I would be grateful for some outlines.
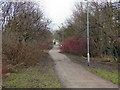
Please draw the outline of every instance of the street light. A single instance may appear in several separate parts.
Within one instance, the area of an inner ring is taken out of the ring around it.
[[[90,64],[90,60],[89,47],[89,1],[87,0],[87,52],[88,62],[88,67]],[[86,0],[85,0],[85,1],[86,1]]]

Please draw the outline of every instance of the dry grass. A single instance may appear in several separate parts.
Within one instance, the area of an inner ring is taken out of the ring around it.
[[[54,63],[53,61],[47,53],[46,52],[42,58],[41,58],[39,63],[35,66],[23,69],[18,70],[18,72],[16,73],[9,73],[5,74],[7,75],[7,78],[3,80],[3,87],[6,88],[61,88],[61,86],[56,76],[55,77],[53,66],[54,68]]]

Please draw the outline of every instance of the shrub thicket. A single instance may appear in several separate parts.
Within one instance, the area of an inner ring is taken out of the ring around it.
[[[50,32],[48,27],[51,22],[50,21],[50,20],[45,18],[39,6],[36,4],[32,2],[3,2],[2,5],[2,15],[3,19],[2,26],[2,43],[3,49],[2,53],[3,69],[3,74],[4,74],[10,71],[10,72],[14,72],[16,68],[24,67],[28,67],[36,64],[44,54],[44,51],[49,48],[49,44],[51,44],[51,32]]]

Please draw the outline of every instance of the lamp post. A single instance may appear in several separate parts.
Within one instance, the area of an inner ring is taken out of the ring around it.
[[[89,47],[89,1],[87,0],[87,54],[88,62],[88,67],[90,64],[90,60]],[[86,0],[85,0],[85,1],[86,1]]]

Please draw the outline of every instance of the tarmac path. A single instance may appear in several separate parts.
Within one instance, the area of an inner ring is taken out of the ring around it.
[[[55,64],[55,71],[60,81],[64,88],[118,88],[118,85],[114,84],[113,83],[98,76],[92,73],[80,65],[81,64],[74,63],[65,55],[61,53],[58,52],[60,52],[59,47],[60,46],[55,45],[57,46],[52,47],[54,48],[50,50],[49,53],[53,60],[54,60]]]

